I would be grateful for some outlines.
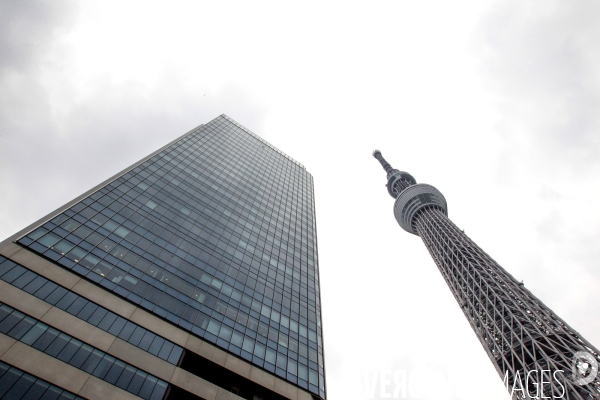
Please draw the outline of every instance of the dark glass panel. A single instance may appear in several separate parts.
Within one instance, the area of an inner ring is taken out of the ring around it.
[[[36,276],[36,274],[31,271],[26,271],[26,272],[12,282],[11,283],[12,285],[17,287],[21,289],[23,288],[33,280]]]
[[[122,389],[126,390],[134,376],[137,369],[132,366],[128,365],[127,365],[119,378],[116,383],[116,386],[120,387]]]
[[[68,292],[68,290],[64,288],[59,286],[44,300],[47,301],[47,302],[54,305],[58,303]]]
[[[157,382],[157,379],[151,376],[147,376],[147,378],[144,382],[138,394],[138,396],[143,398],[145,399],[149,399],[152,394],[152,393]]]
[[[112,325],[108,331],[110,333],[123,339],[120,334],[125,326],[126,326],[128,321],[127,320],[123,318],[118,316],[116,320]],[[132,328],[130,333],[129,331],[129,336],[133,330]]]
[[[0,332],[7,334],[20,322],[21,322],[25,315],[17,311],[12,311],[12,312],[5,317],[0,324]]]
[[[119,360],[115,360],[112,366],[109,370],[106,375],[103,379],[108,382],[114,385],[117,381],[124,370],[126,366],[127,365],[123,362]]]
[[[57,356],[58,359],[64,362],[68,363],[75,354],[80,348],[82,344],[79,340],[72,338],[65,346]]]
[[[2,398],[5,400],[17,400],[21,399],[34,383],[36,378],[28,374],[24,373],[20,378]]]
[[[84,371],[90,374],[94,374],[93,373],[103,358],[103,353],[98,350],[95,349],[85,361],[80,368]]]
[[[4,396],[17,381],[19,380],[23,373],[15,368],[9,368],[0,379],[0,398],[3,398]]]
[[[55,386],[50,386],[44,394],[40,400],[55,400],[59,399],[63,391],[63,390]]]
[[[104,379],[105,376],[112,366],[115,361],[115,358],[105,354],[97,365],[92,374],[100,379]]]
[[[103,330],[108,331],[117,319],[118,317],[117,315],[111,312],[108,312],[98,325],[99,328]]]
[[[149,400],[162,400],[167,389],[168,385],[166,382],[162,381],[158,381]]]
[[[36,278],[22,289],[28,293],[32,294],[39,290],[47,281],[48,280],[36,274]]]
[[[61,299],[61,300],[56,303],[56,307],[66,311],[79,297],[78,295],[72,292],[67,292]]]
[[[20,266],[16,266],[11,269],[11,270],[7,272],[2,276],[2,280],[7,281],[5,282],[11,283],[22,275],[27,271],[26,269]]]
[[[94,349],[90,346],[84,343],[80,347],[70,360],[70,364],[75,367],[77,368],[81,368],[84,363],[88,358],[91,354]]]
[[[48,328],[36,341],[33,345],[33,347],[41,351],[45,351],[48,347],[58,336],[60,332],[53,328]]]
[[[99,307],[95,304],[91,302],[87,302],[81,310],[76,314],[78,318],[83,319],[81,320],[87,321],[91,316],[98,308]]]
[[[34,293],[35,296],[39,298],[44,299],[58,287],[58,285],[53,282],[49,281],[47,281],[38,291]]]
[[[67,335],[63,333],[59,333],[59,334],[50,345],[46,348],[45,353],[50,355],[54,357],[56,357],[69,342],[71,338]]]
[[[29,400],[40,399],[50,386],[50,384],[39,379],[37,379],[28,391],[23,398],[25,400],[25,399]]]
[[[90,317],[88,318],[88,322],[93,325],[96,326],[99,324],[109,311],[105,309],[98,307]]]
[[[131,393],[132,393],[137,395],[145,381],[147,374],[144,372],[140,370],[136,370],[135,375],[133,376],[129,386],[125,389]]]
[[[29,345],[33,345],[48,328],[48,326],[38,321],[20,340],[22,342]]]

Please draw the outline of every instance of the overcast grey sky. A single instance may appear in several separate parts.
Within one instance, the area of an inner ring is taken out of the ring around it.
[[[371,153],[377,147],[394,167],[410,172],[418,181],[436,186],[448,200],[450,218],[505,268],[593,344],[600,346],[600,316],[598,311],[600,220],[600,4],[594,1],[412,2],[220,2],[24,1],[0,0],[0,240],[10,235],[194,127],[225,113],[305,165],[315,178],[315,184],[328,395],[330,400],[392,397],[393,383],[384,386],[394,373],[413,375],[405,398],[485,400],[508,399],[502,383],[419,238],[401,230],[392,214],[393,201],[384,189],[385,174]],[[419,385],[425,374],[452,376],[450,384],[438,377]],[[452,397],[441,389],[455,388]]]

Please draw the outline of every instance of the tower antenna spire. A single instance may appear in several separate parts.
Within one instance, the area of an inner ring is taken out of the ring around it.
[[[373,153],[373,157],[374,157],[379,161],[386,172],[386,173],[390,173],[393,169],[391,165],[386,161],[382,154],[380,150],[375,150]]]

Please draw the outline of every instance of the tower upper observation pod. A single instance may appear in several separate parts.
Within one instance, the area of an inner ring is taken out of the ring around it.
[[[413,176],[406,172],[395,169],[385,160],[380,150],[374,150],[373,155],[381,164],[387,174],[387,189],[390,196],[396,199],[394,207],[394,214],[398,222],[402,228],[411,233],[416,234],[413,225],[413,220],[417,213],[424,208],[431,207],[439,209],[447,215],[447,206],[446,201],[441,192],[431,185],[425,184],[418,184]]]

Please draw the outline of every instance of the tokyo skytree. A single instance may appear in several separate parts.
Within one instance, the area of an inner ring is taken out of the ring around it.
[[[478,246],[448,218],[446,200],[440,191],[428,184],[417,184],[415,178],[406,172],[395,169],[385,160],[379,150],[374,150],[373,155],[381,164],[387,174],[387,191],[395,199],[394,215],[400,226],[409,233],[420,236],[462,310],[513,399],[539,399],[543,398],[587,400],[600,398],[600,382],[598,376],[599,351],[544,304]]]

